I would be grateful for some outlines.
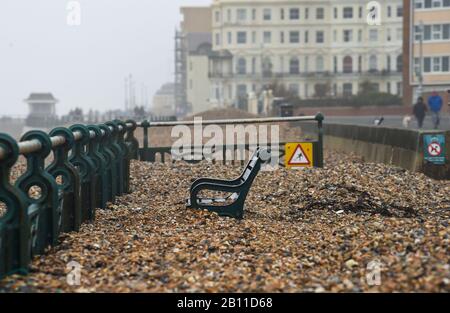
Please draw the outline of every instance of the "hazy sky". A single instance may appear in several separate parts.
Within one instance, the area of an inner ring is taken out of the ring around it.
[[[22,101],[32,92],[52,92],[60,101],[57,107],[57,114],[65,113],[77,105],[86,110],[91,108],[101,110],[122,108],[124,104],[124,77],[131,72],[138,83],[136,94],[140,95],[140,84],[144,83],[148,86],[150,103],[155,91],[164,83],[173,79],[174,32],[180,21],[179,6],[208,5],[212,0],[79,0],[81,7],[81,26],[67,26],[67,0],[0,0],[0,115],[27,115],[27,105]]]

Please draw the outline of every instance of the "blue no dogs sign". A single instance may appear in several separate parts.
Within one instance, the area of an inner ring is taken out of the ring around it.
[[[424,135],[424,157],[425,161],[438,165],[445,165],[446,161],[445,154],[445,136],[442,134],[438,134],[434,135]]]

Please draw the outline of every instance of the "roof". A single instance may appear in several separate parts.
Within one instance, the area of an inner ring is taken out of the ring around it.
[[[232,58],[233,56],[231,52],[229,50],[225,49],[224,50],[214,51],[213,50],[210,54],[210,57],[215,58]]]
[[[158,96],[165,95],[173,95],[175,91],[175,84],[173,83],[167,83],[163,85],[162,85],[160,89],[154,94]]]
[[[29,97],[26,100],[25,98],[25,102],[34,102],[38,101],[43,102],[53,102],[55,103],[59,101],[55,98],[54,97],[52,93],[31,93]]]
[[[186,41],[188,49],[188,52],[196,52],[201,45],[207,43],[212,44],[212,34],[210,33],[203,33],[197,32],[199,33],[188,33],[186,36]]]

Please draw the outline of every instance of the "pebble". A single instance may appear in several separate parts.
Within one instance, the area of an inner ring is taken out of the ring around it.
[[[80,232],[64,234],[59,245],[42,256],[34,258],[29,276],[10,276],[0,281],[0,292],[299,292],[450,292],[449,250],[450,186],[449,181],[435,181],[421,174],[398,170],[386,165],[366,163],[355,156],[336,153],[326,153],[325,169],[307,169],[303,171],[278,170],[274,172],[260,172],[247,198],[244,219],[240,221],[201,211],[186,209],[183,202],[188,196],[191,182],[200,177],[232,178],[240,174],[241,166],[200,163],[154,164],[132,161],[132,194],[122,196],[106,210],[98,210],[95,223],[82,225]],[[79,262],[82,267],[81,286],[70,286],[65,282],[66,264],[71,261]],[[366,276],[374,260],[379,260],[381,271],[381,284],[373,286],[367,282]],[[23,170],[23,166],[13,171],[13,180]]]

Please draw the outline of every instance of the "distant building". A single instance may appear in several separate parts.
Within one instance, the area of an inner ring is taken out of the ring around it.
[[[205,62],[205,59],[208,48],[204,48],[212,45],[211,35],[212,23],[211,8],[207,7],[182,7],[181,12],[183,19],[180,26],[180,30],[176,32],[175,39],[175,98],[176,112],[177,116],[183,116],[192,112],[194,108],[191,106],[196,106],[195,110],[205,106],[206,100],[203,100],[205,94],[199,95],[193,94],[195,90],[199,91],[194,84],[200,81],[208,83],[204,79],[208,72],[201,74],[200,69]],[[198,99],[202,99],[201,103],[194,103],[191,101],[198,101]],[[209,85],[203,87],[209,91]],[[195,64],[199,69],[193,66]]]
[[[166,83],[157,91],[153,98],[152,114],[158,116],[175,116],[175,99],[174,95],[175,91],[175,85],[172,83]]]
[[[31,93],[29,97],[23,101],[29,105],[29,114],[26,120],[26,126],[40,128],[46,128],[55,126],[58,120],[56,113],[56,105],[59,101],[50,93]]]
[[[189,52],[188,58],[187,81],[187,98],[191,113],[196,114],[209,110],[215,107],[216,103],[211,101],[209,73],[209,59],[211,55],[212,47],[211,43],[205,42],[198,46],[197,50]]]
[[[415,0],[417,1],[404,0],[405,12],[404,29],[405,27],[404,44],[405,66],[403,85],[404,83],[405,95],[404,100],[406,105],[412,105],[416,100],[419,95],[427,97],[431,92],[436,91],[443,97],[445,103],[450,103],[449,95],[447,91],[450,90],[450,0]],[[420,78],[422,74],[423,87],[422,94],[420,90]],[[420,44],[421,38],[423,43],[422,48],[422,61],[421,58],[421,49]]]
[[[213,32],[213,50],[215,54],[211,58],[210,72],[212,93],[220,105],[233,105],[245,109],[247,97],[252,92],[260,95],[265,86],[274,82],[282,84],[293,93],[303,99],[330,96],[348,96],[357,94],[363,81],[370,81],[377,91],[402,95],[402,23],[403,9],[402,0],[380,1],[382,12],[382,22],[380,26],[368,26],[367,19],[366,1],[355,0],[337,1],[325,0],[305,1],[283,0],[214,0],[212,6]]]

